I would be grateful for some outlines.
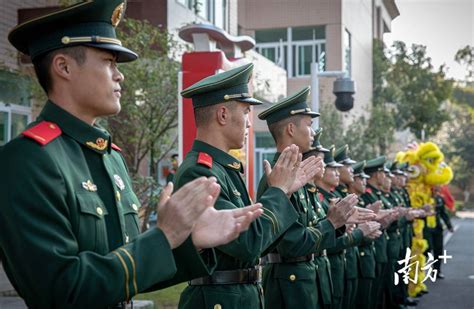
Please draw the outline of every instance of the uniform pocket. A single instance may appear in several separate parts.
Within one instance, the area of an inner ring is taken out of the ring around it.
[[[79,207],[80,214],[79,221],[78,239],[80,250],[89,250],[101,253],[107,252],[108,242],[105,220],[104,216],[108,214],[107,209],[97,193],[91,192],[83,192],[75,194]]]

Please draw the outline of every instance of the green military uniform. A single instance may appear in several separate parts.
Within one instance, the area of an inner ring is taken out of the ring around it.
[[[347,248],[345,254],[346,261],[345,278],[345,282],[343,302],[343,308],[353,308],[355,304],[357,291],[358,281],[358,254],[359,256],[358,247],[359,243],[354,243],[354,246]],[[347,144],[336,149],[334,158],[336,162],[345,165],[351,165],[357,162],[353,160],[349,157],[349,148]],[[335,190],[334,192],[338,197],[343,198],[348,195],[348,190],[345,184],[341,183]]]
[[[261,308],[263,304],[262,292],[260,284],[260,276],[259,261],[260,255],[272,245],[298,217],[285,193],[280,188],[270,187],[257,200],[263,204],[264,214],[250,225],[249,229],[232,242],[216,248],[217,262],[216,270],[212,275],[192,280],[181,296],[179,308],[215,308],[219,306],[225,308]],[[215,176],[221,188],[220,194],[215,204],[215,209],[230,209],[239,208],[252,204],[245,184],[242,179],[243,167],[241,162],[224,151],[200,140],[195,140],[192,149],[186,156],[175,176],[176,189],[201,176]],[[255,105],[260,102],[248,96],[247,84],[252,74],[253,65],[249,64],[220,74],[218,74],[204,79],[183,91],[183,96],[192,98],[194,108],[235,100]],[[233,99],[224,99],[228,97]]]
[[[365,309],[366,308],[370,308],[371,300],[373,296],[371,292],[373,281],[375,278],[375,248],[372,240],[364,238],[361,242],[358,248],[358,267],[359,273],[357,290],[356,295],[355,308]],[[354,178],[360,177],[367,179],[371,177],[364,173],[364,168],[366,164],[366,161],[361,161],[353,164]],[[365,208],[367,206],[363,199],[359,195],[358,207]]]
[[[382,304],[385,295],[389,293],[388,288],[389,284],[388,279],[390,275],[388,272],[388,254],[387,243],[390,238],[385,229],[382,235],[374,241],[375,255],[376,266],[375,275],[375,279],[372,286],[373,287],[372,292],[374,303],[370,304],[373,309]],[[379,200],[382,201],[382,209],[389,209],[391,204],[384,195],[382,191],[369,184],[368,183],[366,191],[362,196],[362,198],[366,205],[374,203]],[[371,160],[368,160],[364,170],[364,172],[370,175],[378,171],[385,171],[387,170],[384,165],[386,161],[385,156],[381,156]]]
[[[317,275],[318,293],[318,299],[322,308],[329,308],[332,301],[333,287],[329,260],[327,257],[327,248],[321,248],[321,251],[315,254],[314,261],[317,268],[316,277]],[[321,202],[317,188],[312,184],[306,184],[306,190],[309,197],[316,216],[316,225],[324,220],[327,221],[326,214]],[[323,130],[322,128],[318,128],[315,133],[313,145],[311,150],[304,154],[303,159],[319,153],[327,153],[330,151],[323,147],[320,142],[320,138]],[[320,224],[323,226],[326,224]]]
[[[206,250],[201,257],[194,247],[190,238],[177,249],[172,250],[163,232],[155,227],[139,236],[137,209],[141,206],[135,194],[119,147],[115,146],[109,133],[100,127],[87,124],[59,107],[54,102],[48,101],[37,120],[19,136],[4,146],[0,152],[0,167],[5,182],[0,188],[0,224],[2,228],[0,235],[0,256],[9,279],[29,308],[105,308],[129,300],[137,293],[182,281],[210,272],[214,264],[213,250]],[[115,35],[115,27],[123,14],[124,6],[123,0],[84,2],[18,26],[9,34],[9,40],[16,48],[34,59],[49,51],[64,47],[83,44],[115,52],[119,62],[136,59],[136,54],[121,46]]]
[[[326,220],[318,221],[307,192],[304,187],[292,194],[290,200],[294,208],[299,214],[298,220],[284,234],[278,244],[266,258],[268,263],[264,269],[265,308],[320,308],[322,304],[318,297],[318,285],[316,277],[317,265],[313,262],[314,253],[318,254],[322,249],[335,245],[334,229],[331,223]],[[309,87],[290,97],[284,99],[270,108],[259,114],[259,118],[267,121],[267,124],[272,124],[298,114],[314,117],[319,116],[308,108],[306,102],[309,91]],[[261,196],[268,186],[265,176],[260,181],[257,195]],[[278,152],[271,164],[275,164],[280,154]]]
[[[336,230],[336,244],[334,247],[328,248],[327,252],[331,267],[331,274],[334,288],[331,308],[343,308],[343,298],[345,294],[346,266],[346,250],[360,243],[363,237],[362,233],[359,229],[355,229],[352,233],[345,233],[345,226],[344,226]],[[335,190],[331,192],[327,191],[322,188],[318,187],[318,189],[321,195],[322,206],[326,212],[329,210],[331,199],[341,197]],[[334,159],[334,146],[332,146],[329,153],[325,154],[324,163],[325,161],[327,167],[334,168],[342,167],[344,165],[337,163]],[[347,195],[347,192],[343,192],[344,195]]]
[[[411,223],[404,216],[398,220],[398,223],[396,232],[393,236],[392,248],[389,249],[394,250],[398,244],[399,250],[398,257],[392,257],[392,273],[397,272],[401,266],[397,262],[405,258],[406,249],[409,247],[409,239],[407,243],[407,231]],[[391,285],[394,302],[402,305],[407,303],[408,291],[408,286],[401,281],[397,286]],[[389,199],[392,204],[397,206],[408,207],[401,188],[397,188],[392,185],[389,195]],[[404,175],[403,171],[399,169],[399,165],[396,161],[391,163],[387,164],[387,168],[389,168],[391,173],[395,175]]]

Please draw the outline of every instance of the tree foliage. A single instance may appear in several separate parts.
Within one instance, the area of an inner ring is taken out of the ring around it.
[[[422,132],[424,132],[426,137],[433,136],[440,128],[443,123],[449,119],[447,114],[443,109],[443,103],[451,97],[453,86],[453,81],[446,78],[445,66],[440,66],[435,72],[431,62],[431,58],[427,56],[425,46],[413,44],[409,49],[404,42],[396,41],[392,46],[390,53],[390,58],[392,63],[386,76],[388,100],[396,105],[397,109],[395,116],[397,128],[403,130],[407,128],[418,138],[422,138]]]

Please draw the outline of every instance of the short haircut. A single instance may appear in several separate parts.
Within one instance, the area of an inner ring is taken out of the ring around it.
[[[238,102],[234,101],[230,101],[232,102],[225,102],[208,106],[194,108],[194,115],[196,127],[204,127],[208,125],[211,121],[214,116],[216,109],[220,107],[224,104],[225,107],[232,111],[237,107]]]
[[[295,124],[296,126],[300,126],[303,116],[301,115],[296,115],[288,118],[283,119],[275,123],[269,124],[268,127],[271,134],[273,138],[276,142],[282,138],[285,129],[288,124],[291,123]]]
[[[64,54],[69,56],[75,60],[81,66],[86,60],[86,46],[73,46],[54,50],[44,54],[37,57],[33,60],[34,69],[39,83],[47,95],[52,88],[51,66],[54,57],[59,54]]]

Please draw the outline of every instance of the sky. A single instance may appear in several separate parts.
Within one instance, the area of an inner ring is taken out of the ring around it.
[[[448,66],[447,76],[456,79],[463,79],[466,74],[466,68],[453,60],[457,50],[468,45],[474,46],[474,0],[395,0],[401,14],[392,21],[392,25],[391,33],[384,34],[384,40],[387,45],[396,40],[404,41],[408,44],[416,43],[427,46],[427,55],[432,58],[432,63],[436,69],[444,63]]]

